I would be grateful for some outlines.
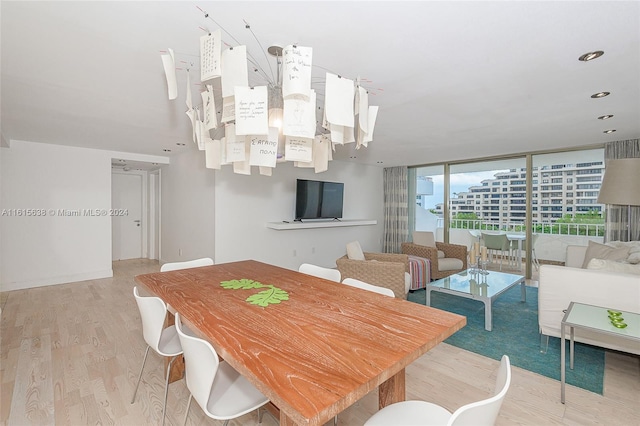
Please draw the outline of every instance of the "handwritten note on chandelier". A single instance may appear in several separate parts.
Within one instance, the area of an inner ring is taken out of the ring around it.
[[[283,50],[283,97],[286,98],[292,95],[300,95],[308,99],[311,85],[312,53],[312,48],[308,47],[288,45]]]
[[[268,95],[266,86],[261,86],[252,88],[246,87],[240,87],[236,86],[234,91],[235,97],[236,135],[268,135],[268,109],[267,101]]]

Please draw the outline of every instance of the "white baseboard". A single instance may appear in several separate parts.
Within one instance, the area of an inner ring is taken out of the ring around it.
[[[113,277],[113,272],[112,268],[107,270],[88,272],[84,273],[53,277],[46,278],[42,279],[25,281],[5,283],[0,283],[0,292],[26,289],[61,284],[70,283],[89,280],[107,278]]]

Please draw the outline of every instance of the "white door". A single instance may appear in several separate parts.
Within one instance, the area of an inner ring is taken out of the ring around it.
[[[113,260],[142,258],[142,176],[135,174],[128,174],[112,173],[112,207],[113,211],[112,222],[112,256]]]

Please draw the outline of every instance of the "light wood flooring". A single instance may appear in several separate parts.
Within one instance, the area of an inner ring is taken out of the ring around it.
[[[113,278],[1,293],[0,425],[81,425],[96,424],[140,425],[160,423],[163,389],[162,358],[150,353],[135,404],[129,403],[145,349],[138,310],[132,294],[134,275],[159,270],[159,263],[147,260],[115,261]],[[607,352],[604,397],[568,385],[566,406],[560,403],[560,383],[514,366],[512,383],[498,418],[497,425],[587,424],[624,425],[640,425],[640,357]],[[460,405],[490,396],[499,362],[446,344],[440,344],[407,368],[407,398],[432,401],[454,411]],[[373,392],[339,415],[340,425],[360,425],[377,410],[377,392]],[[189,394],[181,380],[170,385],[166,424],[181,424]],[[191,425],[223,424],[206,417],[196,404],[192,404],[187,423]],[[234,421],[230,425],[252,425],[257,423],[256,413],[250,413]],[[266,426],[276,425],[278,421],[266,414],[262,422]]]

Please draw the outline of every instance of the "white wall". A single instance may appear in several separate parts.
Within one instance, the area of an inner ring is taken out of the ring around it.
[[[176,261],[181,261],[204,257],[210,257],[215,259],[214,242],[215,188],[215,172],[205,168],[204,152],[193,149],[183,154],[172,157],[171,165],[161,167],[161,238],[160,263]]]
[[[109,209],[111,201],[110,182],[111,173],[110,158],[104,151],[29,142],[12,141],[10,148],[2,148],[0,205],[7,210],[0,218],[1,239],[0,244],[0,282],[2,291],[112,276],[111,261],[111,218],[107,216],[58,216],[58,209],[74,210],[81,209]],[[12,216],[10,209],[43,209],[45,216]]]
[[[162,237],[161,262],[192,259],[207,256],[219,263],[248,259],[253,259],[296,270],[301,263],[308,262],[334,268],[336,259],[344,254],[346,243],[358,239],[366,251],[380,251],[382,247],[383,217],[382,168],[335,161],[330,163],[328,173],[315,174],[311,169],[294,168],[292,163],[279,163],[271,177],[259,176],[256,169],[253,176],[235,175],[230,167],[225,167],[219,171],[205,169],[203,153],[194,150],[172,158],[171,165],[162,168]],[[344,219],[376,219],[379,225],[278,231],[266,228],[266,222],[293,221],[296,178],[345,182]]]
[[[294,168],[291,162],[278,164],[271,177],[255,175],[247,176],[234,174],[229,168],[217,172],[216,189],[216,209],[215,222],[216,262],[220,263],[246,259],[252,259],[296,270],[300,264],[305,262],[327,267],[335,267],[335,260],[346,253],[346,243],[358,239],[365,251],[381,251],[383,230],[383,169],[379,167],[357,165],[346,162],[334,161],[329,164],[329,171],[316,175],[312,169]],[[266,227],[267,222],[293,221],[294,217],[296,178],[344,182],[344,200],[343,219],[376,219],[378,225],[347,227],[288,230],[274,230]]]

